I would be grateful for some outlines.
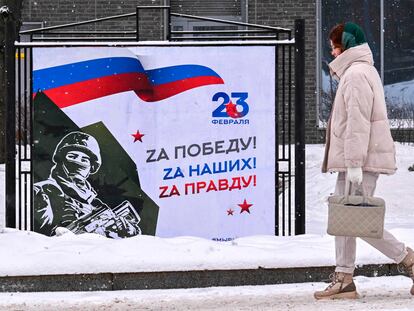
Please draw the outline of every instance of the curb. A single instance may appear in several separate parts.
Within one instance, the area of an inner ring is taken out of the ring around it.
[[[324,266],[322,267],[280,268],[268,269],[264,268],[237,270],[211,270],[189,271],[149,272],[125,273],[72,274],[27,276],[10,276],[0,277],[0,292],[19,292],[74,291],[100,291],[123,290],[154,289],[193,288],[227,286],[260,285],[327,281],[335,266]],[[371,277],[399,275],[397,264],[384,264],[380,265],[366,265],[357,267],[354,274]]]

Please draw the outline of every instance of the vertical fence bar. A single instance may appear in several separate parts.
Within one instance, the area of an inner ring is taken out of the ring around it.
[[[15,91],[15,51],[14,42],[16,38],[16,24],[11,12],[5,19],[5,45],[4,49],[5,57],[5,76],[6,80],[5,91],[6,119],[6,136],[5,140],[6,144],[5,148],[6,154],[6,188],[6,208],[5,212],[6,220],[6,226],[9,227],[16,228],[16,146],[15,139],[16,135],[15,131],[16,125],[16,113],[15,104],[16,100]]]
[[[278,142],[279,144],[278,133],[279,135],[278,126],[279,122],[278,115],[279,110],[278,107],[278,46],[279,45],[275,44],[275,100],[275,182],[276,186],[275,207],[275,235],[279,237],[279,211],[280,203],[279,197],[280,193],[279,182],[279,149]]]
[[[285,95],[286,81],[285,76],[286,78],[286,67],[285,65],[286,61],[285,54],[286,52],[284,44],[282,47],[282,70],[281,68],[282,76],[282,89],[281,87],[282,95],[282,99],[281,103],[282,107],[282,147],[283,145],[282,154],[282,158],[284,162],[284,171],[286,166],[286,146],[287,148],[286,139],[286,99]],[[287,207],[286,203],[290,202],[289,201],[289,197],[286,198],[286,179],[289,176],[285,173],[283,176],[283,236],[287,235],[286,234],[286,218],[290,220],[290,216],[287,212]]]
[[[27,213],[28,199],[27,184],[28,186],[27,175],[28,175],[26,171],[25,171],[23,175],[24,177],[24,189],[23,187],[24,195],[24,202],[23,206],[21,203],[19,206],[19,210],[22,210],[22,215],[23,219],[22,224],[20,228],[22,230],[26,230],[27,228]]]
[[[290,44],[288,47],[288,94],[288,146],[289,144],[288,151],[288,209],[289,221],[288,234],[291,235],[292,233],[292,197],[291,199],[292,193],[292,188],[291,190],[292,184],[292,136],[291,138],[292,130],[292,102],[291,98],[292,78],[292,47]],[[290,31],[288,37],[291,41],[291,33]]]
[[[18,139],[17,147],[17,151],[18,167],[17,171],[18,181],[18,187],[17,191],[16,198],[18,198],[17,203],[19,223],[19,229],[21,226],[21,220],[22,218],[20,205],[22,200],[21,196],[22,192],[22,186],[20,180],[22,169],[21,163],[22,151],[21,137],[22,133],[21,129],[22,117],[21,119],[22,109],[21,104],[22,100],[21,96],[22,92],[21,77],[21,72],[22,68],[21,64],[22,60],[22,51],[20,47],[17,50],[17,107],[18,118],[17,125],[17,141]]]
[[[24,106],[23,109],[24,113],[23,128],[23,140],[24,156],[24,160],[27,160],[28,155],[27,154],[27,147],[28,141],[27,137],[28,133],[28,126],[27,105],[27,78],[26,80],[27,74],[27,58],[25,57],[23,61],[23,91],[24,89],[23,98],[23,102]]]
[[[277,79],[281,82],[278,90],[278,95],[279,99],[278,104],[278,121],[279,119],[278,128],[278,137],[279,141],[278,148],[279,152],[278,161],[283,163],[282,171],[279,171],[279,178],[281,193],[281,206],[278,207],[281,211],[281,235],[285,237],[286,231],[286,199],[285,184],[286,186],[285,163],[284,161],[285,157],[285,144],[284,129],[285,125],[284,123],[285,119],[284,112],[284,72],[284,47],[279,45],[279,54],[278,75]],[[276,39],[279,40],[279,34],[277,34]]]
[[[30,230],[34,231],[34,224],[33,201],[33,192],[34,174],[33,167],[34,169],[33,162],[33,157],[34,151],[33,153],[34,143],[34,134],[33,136],[34,130],[33,126],[34,118],[33,95],[33,49],[34,48],[30,47],[26,49],[25,55],[28,55],[29,59],[29,94],[30,128],[30,181],[29,185],[30,197],[29,215],[30,219]],[[29,53],[26,52],[29,51]]]
[[[285,52],[285,47],[283,44],[282,49],[282,98],[282,102],[281,100],[282,106],[282,120],[283,118],[282,127],[282,142],[283,146],[282,155],[283,160],[287,159],[286,158],[286,108],[285,110],[286,102],[285,93],[286,79],[285,81],[286,74],[285,61],[286,63]]]
[[[23,98],[24,106],[24,142],[23,140],[24,148],[24,183],[23,187],[24,195],[24,204],[19,204],[18,209],[22,210],[22,214],[24,218],[24,222],[22,224],[22,229],[27,230],[27,218],[28,196],[28,189],[27,166],[27,161],[29,157],[29,152],[28,148],[29,142],[29,137],[30,133],[29,128],[30,117],[28,109],[28,100],[29,102],[28,95],[29,97],[28,90],[28,78],[27,74],[28,70],[28,59],[26,53],[23,61],[24,63],[23,69],[24,71],[21,75],[23,79],[24,95],[24,100]]]
[[[305,23],[303,19],[295,20],[295,234],[305,234],[305,69],[304,71],[305,63]]]
[[[286,211],[285,213],[286,207],[286,201],[285,182],[286,176],[285,172],[281,172],[281,176],[282,176],[281,180],[282,198],[282,236],[285,236],[286,234]],[[284,148],[283,144],[282,147]]]
[[[18,207],[21,212],[23,218],[21,224],[21,229],[27,230],[27,215],[28,199],[28,195],[27,191],[28,189],[27,166],[27,161],[29,156],[28,153],[28,147],[29,141],[28,137],[29,133],[29,120],[30,116],[28,114],[28,79],[27,75],[28,67],[28,60],[26,54],[23,61],[24,66],[23,67],[23,74],[19,72],[19,76],[21,75],[23,79],[23,86],[24,94],[23,92],[24,116],[24,126],[23,130],[24,136],[23,142],[24,154],[24,184],[23,182],[24,200],[22,205],[21,201]],[[21,180],[21,175],[19,177]],[[18,160],[21,161],[21,159]]]

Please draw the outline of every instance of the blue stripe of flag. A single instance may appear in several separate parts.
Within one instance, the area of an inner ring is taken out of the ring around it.
[[[147,70],[146,73],[148,77],[150,82],[154,85],[158,85],[173,82],[184,79],[205,76],[215,76],[221,78],[216,72],[209,68],[204,66],[198,65],[180,65],[174,66],[150,70]]]
[[[138,59],[127,57],[112,57],[85,61],[37,70],[33,71],[33,89],[35,93],[39,90],[45,90],[71,84],[110,75],[129,73],[135,72],[144,73],[144,68]]]

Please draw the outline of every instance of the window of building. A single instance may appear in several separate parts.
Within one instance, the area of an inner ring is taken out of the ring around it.
[[[231,21],[243,22],[247,22],[246,5],[246,0],[216,0],[206,1],[198,0],[200,1],[180,0],[170,0],[171,12],[214,18]],[[196,31],[219,30],[231,30],[244,29],[240,27],[208,21],[197,20],[184,18],[172,17],[172,29],[176,31]]]
[[[405,127],[414,128],[414,38],[412,31],[414,24],[414,1],[410,0],[393,0],[384,2],[384,75],[385,93],[389,117],[392,127],[396,128]]]
[[[367,41],[373,53],[375,66],[379,72],[383,80],[389,119],[394,127],[401,125],[401,119],[414,121],[414,37],[410,34],[412,29],[414,12],[414,1],[408,0],[393,0],[389,1],[371,0],[339,0],[335,1],[321,0],[319,4],[319,32],[318,37],[319,55],[318,72],[319,70],[318,116],[319,124],[324,127],[329,117],[333,100],[335,95],[337,83],[330,77],[328,63],[334,59],[330,54],[330,47],[328,37],[329,32],[332,27],[341,22],[351,21],[356,23],[364,29]]]

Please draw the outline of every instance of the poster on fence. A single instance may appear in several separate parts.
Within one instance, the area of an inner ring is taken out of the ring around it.
[[[143,47],[54,47],[34,48],[33,55],[34,136],[34,207],[35,231],[52,236],[63,227],[75,233],[96,233],[113,238],[123,238],[143,234],[165,237],[184,236],[196,236],[225,242],[241,236],[274,234],[275,212],[275,48],[270,46],[147,46]]]

